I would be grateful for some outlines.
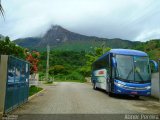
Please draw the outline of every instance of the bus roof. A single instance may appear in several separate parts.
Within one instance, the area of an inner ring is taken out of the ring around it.
[[[94,62],[96,62],[102,59],[107,55],[111,53],[115,54],[124,55],[129,55],[138,56],[147,57],[148,56],[147,53],[141,51],[128,49],[112,49],[108,52],[107,52],[100,57]]]
[[[141,51],[128,49],[111,49],[109,52],[111,53],[124,55],[128,55],[141,56],[148,56],[147,53]]]

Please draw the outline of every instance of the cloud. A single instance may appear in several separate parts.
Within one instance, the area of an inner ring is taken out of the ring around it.
[[[103,37],[110,38],[119,38],[131,40],[138,40],[145,41],[152,38],[157,38],[157,32],[151,32],[157,30],[159,26],[160,12],[159,5],[160,7],[160,1],[150,0],[90,0],[34,0],[30,1],[26,0],[1,0],[4,7],[6,16],[6,20],[0,19],[0,32],[1,34],[10,36],[13,39],[24,37],[33,36],[39,36],[44,34],[46,30],[50,27],[51,24],[57,24],[62,26],[74,32],[75,32],[87,35]],[[149,34],[150,37],[144,37]]]
[[[135,37],[135,41],[144,41],[154,39],[160,39],[160,29],[156,29],[152,30],[147,30],[140,33],[136,39]]]

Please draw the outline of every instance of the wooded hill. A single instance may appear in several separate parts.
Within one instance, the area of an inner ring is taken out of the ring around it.
[[[125,40],[118,38],[111,39],[105,38],[98,38],[100,37],[82,35],[77,33],[72,32],[60,26],[59,26],[55,25],[57,26],[53,26],[41,37],[35,37],[21,38],[14,41],[17,44],[21,46],[26,48],[35,49],[41,51],[45,51],[47,45],[50,45],[51,49],[57,50],[80,51],[88,51],[92,50],[92,48],[96,47],[100,47],[105,46],[103,47],[120,48],[130,48],[136,46],[136,45],[141,42],[137,42],[126,40]]]

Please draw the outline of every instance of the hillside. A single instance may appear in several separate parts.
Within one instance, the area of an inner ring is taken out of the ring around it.
[[[108,47],[115,48],[129,48],[133,47],[139,43],[137,42],[133,42],[128,40],[124,40],[117,38],[113,39],[101,38],[93,36],[89,36],[83,35],[76,33],[70,31],[60,26],[56,25],[57,26],[52,26],[44,35],[43,37],[31,37],[18,39],[14,41],[17,44],[23,47],[40,50],[45,50],[48,43],[50,45],[52,49],[70,50],[74,50],[78,51],[83,50],[90,50],[94,47],[98,47],[103,45]]]
[[[27,48],[31,48],[36,47],[39,42],[40,42],[42,38],[38,37],[40,38],[37,37],[33,38],[35,37],[30,37],[26,38],[23,38],[15,40],[14,42],[20,46]]]
[[[160,57],[160,39],[154,39],[143,43],[141,43],[134,47],[133,49],[135,49],[147,52],[151,59],[156,60],[157,61]]]

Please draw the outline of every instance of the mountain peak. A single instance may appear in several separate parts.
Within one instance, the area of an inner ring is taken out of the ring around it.
[[[62,26],[58,25],[51,25],[51,29],[62,29],[63,28],[64,29]]]
[[[49,34],[55,34],[53,35],[58,34],[66,32],[70,32],[69,31],[58,25],[52,25],[49,30],[48,30],[44,36],[44,37],[48,35]]]
[[[58,25],[52,25],[48,31],[47,31],[43,37],[43,39],[40,44],[43,45],[41,44],[45,45],[43,44],[49,44],[56,45],[56,44],[64,42],[68,40],[68,36],[69,37],[71,32]]]
[[[58,31],[56,30],[60,29],[64,29],[64,28],[58,25],[52,25],[50,29],[47,31],[52,30]]]
[[[61,32],[66,31],[70,32],[61,26],[59,25],[51,25],[50,29],[46,32],[52,31],[52,32],[55,31]],[[47,34],[48,33],[46,33],[46,34]]]

